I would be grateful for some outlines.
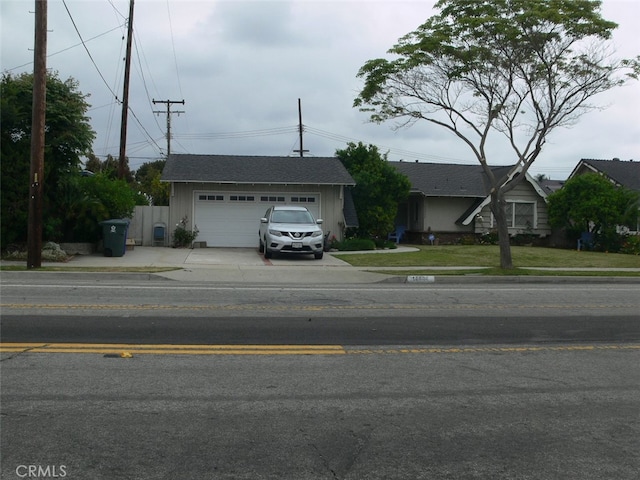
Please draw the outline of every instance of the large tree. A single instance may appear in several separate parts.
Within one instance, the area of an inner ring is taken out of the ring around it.
[[[630,77],[637,78],[638,60],[612,60],[606,44],[617,25],[602,18],[599,12],[601,2],[586,0],[439,0],[435,6],[439,13],[405,36],[388,52],[398,58],[369,60],[360,70],[358,76],[364,79],[364,87],[353,104],[370,113],[372,122],[400,119],[399,127],[423,120],[449,131],[467,145],[482,167],[491,184],[491,207],[498,227],[501,268],[513,268],[505,206],[505,195],[519,183],[542,150],[548,136],[556,128],[574,123],[580,115],[592,107],[588,102],[594,95],[624,83]],[[506,144],[513,158],[513,167],[507,176],[496,178],[490,166],[489,147]],[[507,140],[496,145],[495,135]]]
[[[638,209],[638,193],[622,187],[618,187],[601,175],[594,173],[586,173],[569,179],[561,189],[549,195],[548,202],[549,221],[553,227],[565,228],[571,239],[577,239],[582,232],[588,232],[592,234],[596,248],[607,251],[617,251],[621,246],[622,238],[618,233],[618,228],[624,226],[636,227],[637,223]]]
[[[58,205],[58,186],[67,175],[79,175],[82,157],[90,152],[95,134],[90,125],[86,112],[89,106],[86,100],[87,96],[78,91],[78,84],[74,79],[61,80],[56,73],[48,72],[46,92],[47,98],[45,133],[45,170],[43,208],[43,232],[48,238],[58,230],[61,211]],[[2,75],[0,97],[1,129],[1,198],[2,228],[1,241],[2,247],[14,242],[25,242],[27,235],[27,227],[32,109],[33,74],[12,75],[8,73]]]
[[[397,171],[387,160],[386,155],[381,155],[378,149],[374,145],[366,146],[361,142],[357,144],[349,143],[346,149],[338,150],[336,154],[355,181],[356,185],[353,190],[353,198],[359,222],[359,229],[362,235],[386,238],[387,234],[394,230],[394,222],[398,209],[398,203],[405,200],[409,195],[410,183],[407,177]]]

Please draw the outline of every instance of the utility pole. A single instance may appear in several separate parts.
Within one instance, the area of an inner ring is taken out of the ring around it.
[[[300,148],[292,151],[297,152],[299,152],[299,157],[303,157],[305,152],[306,152],[310,151],[303,148],[303,130],[304,132],[302,121],[302,116],[301,101],[299,97],[298,101],[298,105],[299,127],[299,142]]]
[[[44,162],[45,129],[46,107],[46,82],[47,16],[47,0],[35,0],[35,27],[32,117],[31,139],[29,205],[28,217],[27,264],[27,269],[41,268],[42,260],[42,235]]]
[[[133,29],[134,0],[130,0],[127,43],[126,47],[125,66],[123,94],[121,123],[120,142],[118,172],[118,176],[121,180],[125,175],[126,141],[127,133],[128,109],[129,83]]]
[[[185,104],[184,99],[180,101],[166,100],[158,100],[152,99],[153,104],[163,103],[167,105],[166,116],[167,114],[167,131],[166,135],[167,143],[167,157],[171,152],[170,148],[171,130],[171,114],[174,113],[180,114],[181,113],[186,113],[183,111],[171,111],[170,108],[172,104]],[[166,113],[162,111],[153,111],[153,113],[159,114],[161,113]]]

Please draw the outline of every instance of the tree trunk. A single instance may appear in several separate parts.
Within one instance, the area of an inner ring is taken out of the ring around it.
[[[492,208],[497,227],[500,252],[500,267],[503,269],[513,269],[513,265],[511,253],[510,242],[506,212],[506,202],[503,194],[498,191],[491,192]]]

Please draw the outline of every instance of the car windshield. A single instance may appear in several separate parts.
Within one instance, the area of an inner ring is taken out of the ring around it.
[[[272,213],[271,221],[275,223],[303,224],[314,223],[313,218],[310,213],[306,211],[284,210],[277,210]]]

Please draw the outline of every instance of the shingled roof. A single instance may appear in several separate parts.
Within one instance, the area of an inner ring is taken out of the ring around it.
[[[475,197],[486,197],[490,192],[490,185],[481,165],[442,164],[438,163],[406,162],[390,162],[397,170],[407,176],[412,186],[411,191],[421,193],[426,196]],[[495,175],[499,178],[506,176],[511,168],[510,166],[497,166],[492,168]]]
[[[205,155],[181,154],[170,154],[167,159],[162,176],[162,181],[173,182],[191,182],[241,184],[276,184],[355,185],[354,181],[338,158],[332,157],[283,157],[261,156]]]
[[[640,191],[640,162],[634,161],[624,161],[617,159],[610,160],[592,159],[582,159],[570,176],[570,178],[576,174],[583,173],[584,169],[602,173],[619,185],[632,190]]]

